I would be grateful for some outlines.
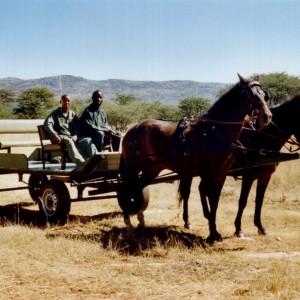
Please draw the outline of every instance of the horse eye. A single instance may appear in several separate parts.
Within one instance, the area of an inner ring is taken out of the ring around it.
[[[259,115],[259,110],[258,109],[254,109],[252,113],[253,116],[256,117]]]
[[[256,89],[259,94],[263,93],[262,92],[261,88],[258,86],[257,85]]]

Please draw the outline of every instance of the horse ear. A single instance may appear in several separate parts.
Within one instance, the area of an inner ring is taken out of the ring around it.
[[[265,94],[265,100],[266,102],[270,100],[270,95],[268,91],[263,89],[263,90]]]
[[[252,79],[255,81],[259,82],[260,78],[259,75],[257,75]]]
[[[247,80],[242,76],[238,73],[237,74],[239,78],[240,82],[241,83],[246,84],[247,82]]]

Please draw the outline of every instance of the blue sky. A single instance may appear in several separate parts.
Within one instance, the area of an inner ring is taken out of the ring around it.
[[[167,80],[192,80],[202,82],[216,82],[233,83],[238,80],[237,72],[248,78],[255,73],[285,72],[296,76],[300,76],[300,1],[295,0],[140,0],[0,0],[0,78],[15,77],[26,79],[63,75],[73,75],[95,80],[117,79],[162,81]]]

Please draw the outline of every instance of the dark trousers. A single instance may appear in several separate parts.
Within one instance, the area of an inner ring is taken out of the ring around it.
[[[119,149],[121,137],[117,136],[111,136],[111,139],[110,136],[109,137],[108,132],[101,131],[97,131],[90,135],[91,138],[96,147],[98,152],[100,152],[102,151],[104,146],[107,145],[112,144],[112,147],[113,151],[118,151]]]

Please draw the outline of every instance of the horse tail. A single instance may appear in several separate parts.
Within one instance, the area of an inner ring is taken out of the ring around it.
[[[189,198],[192,181],[193,176],[189,177],[185,176],[186,177],[181,177],[181,179],[179,181],[178,190],[177,188],[177,193],[178,205],[180,206],[183,200],[184,202],[187,201],[188,201]]]

